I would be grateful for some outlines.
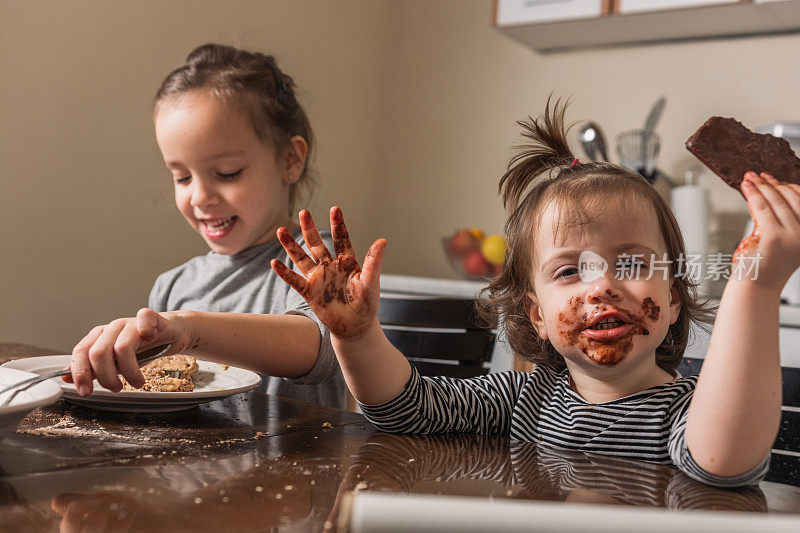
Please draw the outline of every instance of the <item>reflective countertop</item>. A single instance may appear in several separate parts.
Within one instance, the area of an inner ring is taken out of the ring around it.
[[[16,433],[3,440],[0,455],[0,531],[265,531],[316,531],[335,528],[341,504],[352,492],[371,491],[453,495],[486,499],[534,500],[656,507],[676,511],[702,509],[796,514],[800,521],[800,489],[788,483],[798,483],[800,460],[780,463],[761,486],[735,490],[715,489],[692,480],[673,467],[556,449],[479,435],[410,436],[379,433],[357,413],[327,408],[252,391],[173,414],[132,414],[95,411],[61,401],[28,415]]]

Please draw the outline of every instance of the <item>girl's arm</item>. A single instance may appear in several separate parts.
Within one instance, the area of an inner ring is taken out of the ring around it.
[[[219,313],[183,311],[176,311],[184,315],[190,334],[187,348],[183,353],[250,369],[272,376],[296,378],[309,372],[317,359],[321,340],[319,328],[313,320],[303,315],[282,314]]]
[[[331,210],[331,227],[336,257],[332,258],[319,236],[310,214],[306,210],[300,213],[301,228],[311,257],[296,243],[289,232],[282,228],[278,230],[279,240],[304,277],[289,269],[279,261],[273,259],[272,266],[276,273],[303,296],[316,315],[330,331],[332,343],[348,386],[353,395],[362,405],[364,413],[375,426],[386,431],[409,433],[469,432],[508,435],[513,405],[522,384],[522,374],[510,372],[467,379],[419,378],[403,355],[386,338],[377,318],[380,291],[379,284],[380,263],[387,242],[381,238],[373,244],[366,256],[362,270],[357,264],[340,208],[334,206]]]
[[[724,290],[707,353],[690,406],[685,433],[687,447],[695,463],[713,475],[728,477],[741,474],[757,467],[769,453],[780,423],[781,395],[781,375],[778,336],[780,292],[791,274],[800,264],[800,186],[780,182],[767,174],[757,175],[749,171],[742,185],[755,226],[754,233],[743,241],[733,258],[732,265],[744,266],[743,261],[757,261],[757,277],[752,273],[739,279],[732,275]]]
[[[309,212],[303,209],[300,214],[300,224],[310,257],[300,246],[285,227],[278,230],[279,240],[303,276],[296,273],[277,260],[272,261],[272,267],[277,274],[304,297],[317,316],[330,330],[332,342],[349,389],[355,398],[363,404],[379,404],[397,396],[411,377],[411,368],[405,357],[386,338],[377,319],[380,290],[379,284],[381,261],[387,241],[379,238],[369,249],[362,269],[357,262],[341,211],[337,206],[330,209],[331,232],[337,257],[333,259],[324,244]]]
[[[119,319],[95,328],[75,346],[71,363],[72,375],[65,380],[74,382],[80,394],[86,395],[92,392],[92,380],[96,378],[107,389],[119,391],[122,386],[117,373],[121,373],[135,387],[145,383],[134,354],[150,347],[165,344],[172,344],[169,354],[182,353],[243,367],[269,375],[283,377],[299,377],[310,371],[316,361],[321,342],[320,329],[314,321],[303,315],[281,314],[267,315],[257,314],[211,313],[188,311],[176,311],[159,313],[146,308],[140,310],[136,317]]]

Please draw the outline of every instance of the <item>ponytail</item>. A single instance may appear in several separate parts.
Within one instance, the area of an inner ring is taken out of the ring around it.
[[[547,101],[544,114],[536,119],[529,117],[527,121],[518,121],[517,124],[523,128],[522,136],[531,142],[513,147],[519,151],[509,162],[508,169],[499,182],[499,191],[502,197],[504,207],[510,211],[515,210],[528,187],[541,174],[573,163],[575,159],[568,146],[564,124],[565,111],[568,103],[559,98],[555,101],[551,112],[552,94]]]

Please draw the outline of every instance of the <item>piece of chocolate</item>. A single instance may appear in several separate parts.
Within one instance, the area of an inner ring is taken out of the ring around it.
[[[785,139],[766,134],[754,133],[734,119],[714,116],[707,120],[686,142],[686,147],[710,169],[732,187],[741,192],[740,188],[745,172],[753,171],[759,174],[766,171],[780,181],[800,184],[800,161]]]

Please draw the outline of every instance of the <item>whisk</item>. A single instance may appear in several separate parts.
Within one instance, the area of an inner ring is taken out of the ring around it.
[[[655,164],[660,148],[660,137],[657,133],[643,129],[634,129],[620,133],[616,139],[617,149],[622,166],[637,171],[651,183],[655,181],[657,175]]]

